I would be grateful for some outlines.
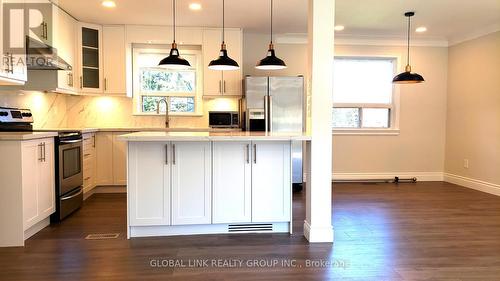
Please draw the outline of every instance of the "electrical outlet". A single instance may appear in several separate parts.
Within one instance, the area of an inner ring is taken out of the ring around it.
[[[466,169],[470,168],[469,167],[469,160],[468,159],[464,159],[463,162],[463,167]]]

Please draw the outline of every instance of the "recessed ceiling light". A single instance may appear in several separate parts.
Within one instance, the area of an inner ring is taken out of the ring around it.
[[[415,31],[419,33],[426,32],[427,30],[427,28],[423,26],[416,28],[416,30]]]
[[[189,3],[189,8],[192,10],[201,10],[202,8],[201,4],[199,3],[191,3],[190,5]]]
[[[108,0],[104,0],[106,1],[102,1],[101,5],[102,3],[102,7],[103,6],[107,8],[112,8],[116,7],[116,3],[114,1]]]
[[[346,28],[342,25],[336,25],[334,28],[335,31],[341,31],[345,29]]]

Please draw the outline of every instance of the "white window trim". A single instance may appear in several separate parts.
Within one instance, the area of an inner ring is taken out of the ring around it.
[[[132,72],[133,82],[133,116],[163,116],[166,114],[161,112],[158,114],[155,112],[142,112],[142,95],[173,97],[194,97],[195,101],[195,112],[169,112],[169,116],[174,116],[197,117],[203,116],[203,104],[202,100],[203,94],[203,62],[201,49],[182,46],[185,47],[179,52],[182,54],[196,55],[196,78],[195,85],[196,91],[194,95],[185,93],[154,93],[140,94],[139,74],[138,76],[139,70],[137,64],[132,63],[133,68]],[[134,46],[133,51],[133,58],[137,57],[138,54],[145,51],[152,53],[164,53],[168,55],[170,46],[157,46],[153,47],[145,45],[146,46]]]
[[[390,128],[332,128],[332,134],[340,136],[345,135],[359,135],[386,136],[396,136],[400,134],[400,88],[393,84],[393,89],[392,104],[355,103],[333,103],[331,107],[352,107],[379,108],[388,108],[391,110],[390,123]],[[362,55],[344,54],[335,55],[335,58],[364,59],[392,59],[395,61],[394,66],[394,75],[396,75],[401,67],[401,56],[393,54]]]

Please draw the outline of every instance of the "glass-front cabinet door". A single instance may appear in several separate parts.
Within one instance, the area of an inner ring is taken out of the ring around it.
[[[79,31],[79,49],[80,73],[79,80],[80,91],[84,93],[103,93],[103,85],[102,48],[102,27],[98,25],[88,24],[80,24]]]

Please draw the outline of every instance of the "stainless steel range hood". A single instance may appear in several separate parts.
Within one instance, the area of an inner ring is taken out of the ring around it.
[[[63,59],[57,55],[57,49],[44,43],[32,38],[28,36],[26,38],[26,58],[27,66],[28,70],[60,70],[71,71],[73,67]]]
[[[68,94],[77,94],[76,89],[72,86],[73,80],[73,71],[72,66],[63,59],[57,55],[57,49],[30,37],[26,36],[26,53],[27,81],[24,85],[12,86],[4,86],[0,87],[0,91],[37,91]],[[67,87],[62,87],[59,85],[67,85]]]

